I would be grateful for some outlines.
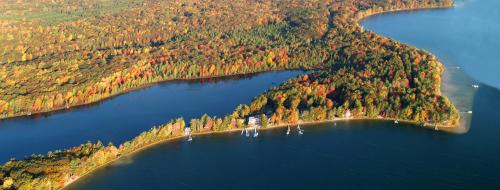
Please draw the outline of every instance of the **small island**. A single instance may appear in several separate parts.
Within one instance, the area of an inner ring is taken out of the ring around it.
[[[247,122],[249,117],[259,118],[262,128],[269,128],[308,123],[352,119],[381,119],[411,122],[417,125],[444,127],[457,127],[460,117],[455,107],[441,92],[441,78],[444,68],[436,57],[428,52],[395,41],[363,29],[358,23],[362,18],[383,12],[429,8],[445,8],[453,6],[453,0],[398,0],[386,5],[383,1],[359,0],[327,1],[303,1],[289,0],[285,3],[272,1],[214,1],[192,1],[155,3],[151,2],[138,4],[130,2],[113,9],[114,13],[97,16],[84,15],[55,24],[42,21],[9,20],[4,23],[10,26],[25,24],[31,28],[31,35],[44,39],[18,51],[1,55],[0,79],[5,80],[0,95],[0,113],[4,118],[49,111],[95,102],[118,94],[166,80],[204,78],[289,69],[307,69],[315,72],[294,78],[256,97],[250,104],[237,107],[233,113],[221,118],[206,116],[188,121],[180,118],[142,133],[133,139],[119,145],[96,143],[88,143],[72,148],[50,152],[46,155],[34,155],[23,160],[11,160],[0,167],[0,183],[4,189],[60,189],[80,178],[120,158],[159,143],[186,136],[253,129]],[[114,23],[121,26],[125,23],[145,28],[124,27],[109,28]],[[175,9],[166,21],[167,16],[159,13],[164,9]],[[25,79],[26,71],[39,78],[31,80]],[[20,27],[7,27],[7,35]],[[106,34],[107,40],[91,37]],[[43,41],[53,42],[46,50]],[[8,38],[22,40],[19,35]],[[54,35],[53,31],[59,31],[59,36]],[[100,15],[97,10],[91,14]],[[45,33],[53,34],[41,37]]]

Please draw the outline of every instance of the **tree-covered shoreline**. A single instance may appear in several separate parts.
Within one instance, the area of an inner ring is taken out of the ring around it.
[[[50,2],[6,4],[0,7],[0,13],[9,14],[18,14],[13,9],[27,9],[40,14],[54,14],[58,11],[67,14],[84,10],[96,10],[96,14],[82,14],[75,17],[80,19],[49,24],[35,19],[11,20],[7,17],[0,20],[5,27],[1,28],[0,41],[3,45],[3,51],[0,55],[0,111],[0,118],[6,118],[53,111],[96,102],[135,89],[142,88],[157,82],[180,79],[192,79],[254,73],[272,70],[299,69],[327,69],[339,62],[350,61],[349,55],[340,57],[335,54],[348,44],[353,36],[343,36],[339,33],[350,34],[361,28],[354,22],[365,14],[389,10],[440,7],[449,7],[453,1],[397,1],[393,2],[377,1],[305,1],[289,0],[285,3],[270,1],[237,1],[227,2],[223,0],[164,2],[148,1],[141,4],[137,1],[123,0],[121,8],[106,14],[100,13],[99,9],[106,9],[107,5],[98,6],[100,1],[88,0],[75,5],[71,2]],[[143,20],[134,20],[137,16]],[[57,7],[63,7],[64,11]]]
[[[75,82],[75,88],[83,88],[53,95],[49,93],[34,97],[28,92],[20,99],[16,97],[3,105],[4,114],[42,111],[89,101],[95,101],[124,90],[158,81],[196,77],[224,76],[230,74],[241,74],[271,70],[303,68],[320,68],[320,71],[294,78],[258,96],[249,104],[240,106],[232,113],[222,118],[216,118],[206,115],[188,122],[178,119],[140,134],[135,138],[118,146],[89,143],[65,150],[50,152],[46,155],[35,155],[23,160],[11,160],[0,167],[0,181],[3,189],[31,189],[36,186],[45,189],[59,189],[82,176],[122,156],[159,142],[174,138],[182,137],[186,126],[195,133],[229,131],[246,127],[244,120],[250,116],[262,116],[265,126],[275,126],[312,121],[322,121],[347,117],[360,118],[390,118],[450,127],[458,126],[459,114],[451,102],[441,94],[440,85],[444,66],[431,54],[362,29],[357,23],[363,17],[386,11],[453,6],[453,2],[448,0],[436,1],[432,0],[394,1],[351,1],[292,1],[281,8],[283,15],[270,11],[273,19],[256,26],[252,24],[244,25],[242,29],[223,28],[226,32],[216,34],[210,29],[173,37],[166,45],[160,39],[148,48],[136,44],[122,49],[113,49],[117,54],[106,54],[106,48],[102,49],[105,53],[89,59],[100,62],[97,66],[83,66],[76,64],[76,68],[95,72],[101,66],[114,73],[89,87]],[[111,62],[118,56],[122,61],[127,56],[133,57],[137,50],[136,58],[146,56],[145,60],[118,66]],[[191,18],[198,12],[183,12],[184,17],[178,17],[176,21]],[[269,1],[255,1],[260,6],[278,6]],[[219,44],[205,41],[211,36],[218,36]],[[196,54],[207,54],[198,58],[187,47],[197,47]],[[177,49],[161,49],[165,45],[171,47],[184,47]],[[37,67],[46,70],[54,66],[46,68],[40,62]],[[36,63],[35,59],[28,59],[24,62]],[[21,67],[19,62],[13,61],[14,65]],[[219,55],[227,59],[222,62]],[[208,42],[202,45],[192,43]],[[66,84],[73,84],[69,78]],[[185,59],[194,61],[184,63]]]

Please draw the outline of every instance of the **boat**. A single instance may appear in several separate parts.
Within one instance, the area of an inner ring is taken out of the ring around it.
[[[469,114],[470,114],[474,113],[471,111],[466,112]]]
[[[257,128],[254,128],[254,132],[253,136],[254,138],[258,137],[259,133],[258,134]]]
[[[300,127],[300,125],[297,126],[298,132],[298,134],[301,135],[303,134],[303,131]]]
[[[241,135],[243,135],[245,130],[243,129],[242,128]]]
[[[435,131],[438,131],[439,129],[437,125],[435,125],[434,128]]]
[[[289,125],[286,133],[286,135],[288,135],[290,134],[290,127]]]
[[[475,88],[479,88],[479,85],[472,85],[474,89]]]
[[[397,120],[395,120],[394,123],[397,124],[400,122]]]
[[[189,141],[189,142],[193,140],[191,135],[190,133],[187,141]]]
[[[249,137],[249,133],[247,128],[245,128],[245,133],[246,137]]]

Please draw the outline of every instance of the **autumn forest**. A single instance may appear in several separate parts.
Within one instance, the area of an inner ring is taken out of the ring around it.
[[[453,4],[452,0],[192,0],[89,0],[77,1],[55,0],[3,0],[0,7],[0,119],[51,111],[97,102],[116,95],[164,81],[208,78],[282,70],[309,70],[313,72],[289,80],[254,98],[250,104],[237,107],[233,113],[221,118],[206,116],[186,122],[181,118],[152,129],[121,145],[104,145],[100,142],[83,144],[79,147],[51,152],[46,155],[35,155],[25,160],[12,160],[0,167],[0,183],[6,189],[29,189],[40,187],[60,189],[73,180],[121,156],[163,140],[183,136],[185,126],[197,133],[234,130],[246,127],[242,120],[252,115],[262,116],[265,126],[300,123],[306,121],[322,121],[345,117],[348,111],[353,117],[393,119],[450,127],[458,125],[459,115],[455,107],[441,92],[441,78],[444,68],[435,56],[427,52],[365,30],[358,24],[359,20],[367,16],[388,11],[427,8],[449,7]]]

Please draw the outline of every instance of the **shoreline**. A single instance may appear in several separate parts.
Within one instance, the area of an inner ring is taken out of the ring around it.
[[[67,110],[82,108],[86,106],[90,106],[130,92],[145,89],[162,83],[175,82],[185,82],[201,80],[208,79],[212,79],[216,80],[221,79],[232,77],[243,77],[247,75],[255,75],[273,72],[292,71],[313,71],[319,68],[303,69],[304,68],[293,69],[288,69],[273,69],[269,70],[246,73],[225,75],[211,76],[198,77],[190,78],[182,78],[161,80],[126,89],[125,90],[110,94],[106,97],[97,100],[84,103],[73,104],[41,111],[31,112],[22,112],[8,116],[4,116],[0,115],[0,121],[24,117],[38,116],[42,116],[45,114],[49,114],[61,112]],[[408,8],[407,9],[403,8],[395,9],[384,11],[374,11],[370,13],[366,13],[371,10],[367,10],[361,11],[353,16],[355,20],[356,26],[364,30],[364,27],[360,23],[363,19],[381,14],[399,12],[418,11],[416,10],[448,9],[454,7],[454,3],[448,6],[428,6]],[[435,55],[431,53],[424,49],[419,48],[412,46],[418,49],[426,52],[435,57]],[[440,61],[439,63],[444,66]],[[378,35],[383,36],[375,32]],[[398,41],[394,40],[400,43],[402,43]],[[404,43],[407,45],[412,45]]]
[[[353,117],[349,118],[339,118],[317,121],[300,121],[294,124],[287,123],[283,123],[275,125],[271,125],[265,128],[259,128],[259,130],[267,130],[283,128],[292,125],[310,125],[326,123],[343,122],[354,120],[355,121],[371,120],[376,121],[398,121],[404,124],[408,124],[423,128],[432,129],[436,126],[439,131],[454,133],[458,133],[459,124],[452,126],[436,125],[430,125],[424,122],[424,126],[420,126],[421,122],[391,118],[381,118],[359,117]],[[98,170],[105,167],[109,166],[119,160],[138,153],[148,148],[175,140],[185,138],[187,135],[181,135],[155,142],[128,153],[122,155],[99,166],[92,170],[65,183],[62,189],[66,188],[77,181],[89,176]],[[454,3],[449,6],[428,6],[404,9],[396,9],[384,11],[376,11],[370,14],[362,12],[358,13],[355,17],[356,25],[363,29],[365,28],[360,24],[360,21],[366,18],[377,15],[382,14],[396,12],[401,12],[432,9],[446,9],[454,7]],[[192,136],[202,136],[216,134],[232,133],[238,131],[244,130],[246,128],[236,128],[223,131],[212,131],[193,133]],[[294,71],[285,69],[283,70],[273,70],[251,73],[252,74],[257,74],[269,72],[284,71]],[[206,78],[186,79],[181,79],[178,81],[185,81],[212,78],[219,78],[217,77],[204,77]],[[142,89],[158,83],[178,80],[176,79],[173,80],[162,81],[149,84],[139,89]],[[423,49],[417,47],[417,49],[425,51],[434,57],[435,55]],[[444,64],[439,61],[439,63],[444,69]],[[256,127],[247,127],[247,129],[253,129]],[[440,85],[445,84],[440,81]],[[459,114],[459,122],[460,124],[460,112]],[[442,78],[444,74],[442,72],[441,77]],[[98,102],[103,101],[104,99],[97,101]],[[307,70],[297,69],[300,70],[305,71]],[[383,36],[375,32],[378,35]],[[238,76],[237,74],[232,76]],[[116,96],[114,95],[108,98]],[[441,88],[440,91],[442,93]],[[395,41],[400,42],[396,40]]]
[[[62,189],[64,189],[85,177],[88,177],[92,174],[96,172],[100,169],[110,166],[119,160],[139,153],[149,148],[176,140],[182,139],[187,137],[187,135],[179,135],[181,136],[176,136],[149,144],[145,146],[122,155],[99,166],[90,171],[67,182],[65,184]],[[300,121],[296,123],[282,123],[265,127],[261,127],[257,129],[260,131],[264,131],[276,129],[280,129],[284,128],[288,126],[305,125],[330,124],[337,122],[360,121],[365,121],[369,120],[382,122],[383,121],[396,121],[396,119],[390,118],[379,118],[357,117],[352,117],[348,118],[339,118],[317,121]],[[235,128],[227,130],[221,131],[209,131],[194,133],[192,135],[193,137],[202,136],[206,136],[216,134],[225,134],[237,132],[247,129],[249,130],[253,130],[257,127],[247,127],[245,128]],[[407,120],[397,120],[402,124],[414,125],[415,126],[420,127],[418,122]],[[453,133],[453,130],[446,130],[449,129],[453,129],[452,127],[438,126],[439,130],[441,131]],[[421,128],[431,129],[435,129],[431,126],[425,126]]]
[[[383,14],[402,12],[408,12],[425,10],[446,9],[450,9],[455,7],[455,3],[454,1],[449,5],[441,5],[437,6],[433,5],[427,5],[419,7],[403,8],[394,9],[385,11],[373,10],[368,10],[362,11],[356,14],[354,19],[357,27],[359,27],[363,30],[365,30],[363,25],[360,24],[364,19],[375,16]],[[443,69],[440,75],[439,88],[439,95],[443,95],[443,87],[441,86],[447,85],[443,80],[446,70],[445,65],[438,59],[436,55],[429,51],[425,49],[419,48],[413,45],[406,43],[401,42],[397,40],[380,34],[375,31],[369,31],[375,34],[383,37],[388,38],[398,43],[401,43],[425,52],[432,56],[436,59]],[[444,96],[453,104],[453,105],[457,111],[457,120],[455,125],[450,126],[436,125],[437,128],[442,129],[442,128],[447,129],[455,129],[448,132],[459,133],[461,127],[462,119],[460,111],[456,108],[457,103],[453,102],[448,94]],[[416,124],[420,123],[415,121],[408,121],[406,122],[411,122]]]
[[[454,8],[455,6],[453,2],[451,5],[442,5],[438,6],[432,5],[428,5],[419,7],[405,8],[400,8],[383,11],[371,10],[372,11],[373,12],[367,13],[369,10],[367,10],[361,11],[355,15],[355,18],[357,26],[362,27],[362,25],[360,25],[360,21],[369,17],[375,16],[377,15],[390,13],[405,12],[419,11],[426,10],[443,9],[447,9]],[[379,34],[377,33],[377,35],[381,35]]]
[[[75,105],[60,107],[48,110],[27,113],[25,112],[4,117],[0,115],[0,122],[12,119],[20,118],[25,117],[35,117],[48,115],[57,113],[61,112],[70,111],[73,109],[79,109],[84,108],[87,106],[92,106],[111,99],[115,97],[129,93],[135,91],[146,89],[160,84],[174,82],[191,82],[200,81],[208,79],[219,80],[224,80],[233,77],[249,77],[267,73],[278,72],[296,71],[300,71],[304,72],[317,70],[319,68],[304,69],[300,68],[298,69],[276,69],[249,73],[239,74],[226,75],[216,76],[211,76],[191,78],[170,79],[157,81],[140,86],[131,88],[126,90],[111,94],[106,97],[93,101],[85,103],[73,104]]]
[[[463,114],[457,107],[458,104],[452,100],[453,95],[446,93],[443,87],[447,85],[453,85],[451,84],[445,83],[445,75],[448,74],[448,78],[452,78],[450,72],[447,72],[446,66],[440,61],[436,55],[426,49],[420,48],[414,45],[402,42],[387,36],[383,36],[375,31],[369,30],[377,35],[378,35],[406,45],[417,49],[425,52],[434,57],[438,62],[442,66],[443,70],[440,76],[440,89],[439,93],[442,95],[444,94],[447,99],[453,104],[458,113],[457,124],[452,126],[438,126],[439,129],[447,129],[444,131],[452,133],[459,134],[463,133],[467,131],[467,127],[465,123],[471,121],[465,121],[467,117],[467,114],[464,119]],[[429,10],[450,9],[455,7],[455,0],[450,5],[432,6],[415,7],[407,9],[396,9],[385,11],[375,11],[368,13],[366,13],[370,10],[366,10],[357,14],[355,19],[356,21],[356,25],[364,30],[365,30],[364,26],[361,23],[363,20],[374,16],[386,14],[402,12],[411,12],[416,11]],[[464,72],[464,74],[468,77]]]

